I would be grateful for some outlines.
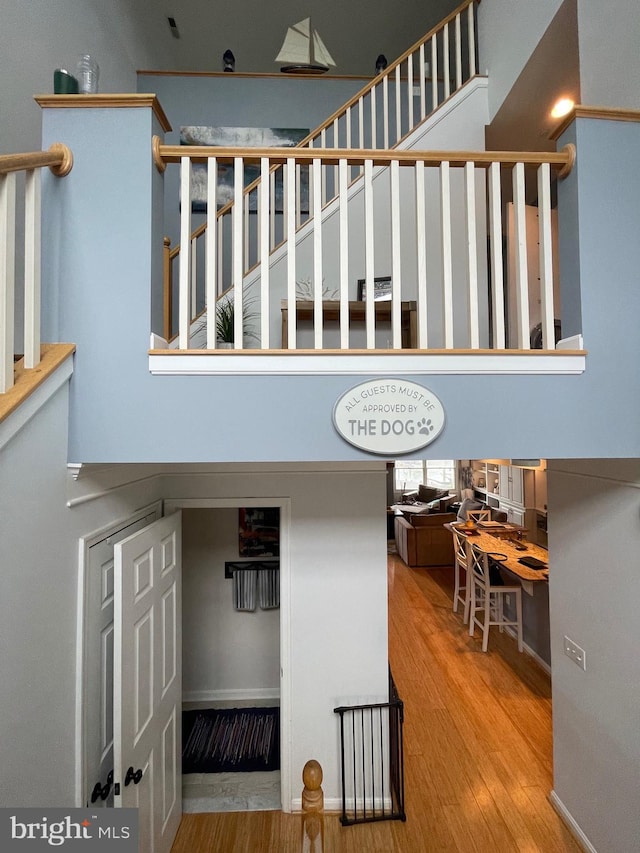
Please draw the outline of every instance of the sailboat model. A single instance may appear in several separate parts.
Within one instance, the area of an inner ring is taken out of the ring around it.
[[[336,66],[334,61],[316,30],[311,28],[311,18],[307,18],[288,28],[282,47],[275,61],[285,63],[281,68],[282,73],[313,74],[321,74],[327,72],[330,66]]]

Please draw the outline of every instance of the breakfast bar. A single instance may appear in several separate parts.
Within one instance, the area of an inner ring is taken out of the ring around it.
[[[499,529],[483,528],[481,522],[473,528],[466,527],[464,522],[453,522],[443,525],[453,533],[454,529],[468,537],[470,541],[484,551],[506,555],[507,560],[500,563],[501,569],[505,569],[518,577],[522,584],[523,589],[528,595],[533,595],[533,584],[548,581],[549,574],[548,557],[548,551],[533,543],[502,537]],[[544,565],[539,568],[533,568],[521,562],[523,558],[533,558]]]

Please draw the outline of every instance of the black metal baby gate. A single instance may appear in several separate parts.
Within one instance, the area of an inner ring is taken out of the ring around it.
[[[404,709],[391,674],[389,672],[389,702],[383,703],[343,706],[333,709],[340,717],[342,804],[341,824],[345,825],[386,820],[406,820],[404,805],[404,780],[403,731]]]

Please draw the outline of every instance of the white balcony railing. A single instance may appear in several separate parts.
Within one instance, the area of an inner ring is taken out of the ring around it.
[[[14,363],[18,355],[24,355],[24,367],[30,369],[39,365],[41,345],[40,330],[40,168],[49,167],[56,176],[64,176],[72,169],[72,154],[67,147],[61,144],[55,144],[47,151],[20,154],[0,155],[0,394],[7,391],[14,385]],[[22,282],[16,281],[16,175],[21,172],[25,174],[24,185],[24,277]],[[24,316],[23,353],[15,353],[15,318],[16,288],[23,286]]]
[[[182,241],[188,245],[191,232],[191,173],[193,160],[207,163],[207,208],[215,212],[219,166],[234,164],[234,191],[230,217],[208,216],[204,253],[180,253],[177,345],[180,350],[217,348],[215,306],[222,291],[234,302],[234,349],[345,350],[371,351],[409,349],[530,349],[532,326],[539,325],[543,349],[554,349],[558,280],[554,274],[551,182],[572,168],[573,148],[555,154],[510,152],[440,152],[321,149],[217,149],[168,146],[155,143],[155,156],[163,162],[180,162]],[[250,194],[244,192],[244,171],[248,166],[259,168],[260,177]],[[536,200],[534,232],[527,224],[528,195]],[[272,252],[272,232],[281,235],[280,246]],[[274,185],[274,169],[281,165],[282,183]]]

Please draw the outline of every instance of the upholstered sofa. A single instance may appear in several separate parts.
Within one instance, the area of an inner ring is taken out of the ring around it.
[[[454,561],[453,540],[451,532],[445,529],[442,525],[455,521],[457,516],[453,513],[414,514],[409,518],[399,514],[395,519],[395,540],[397,552],[406,564],[411,567],[425,567],[452,566]]]

